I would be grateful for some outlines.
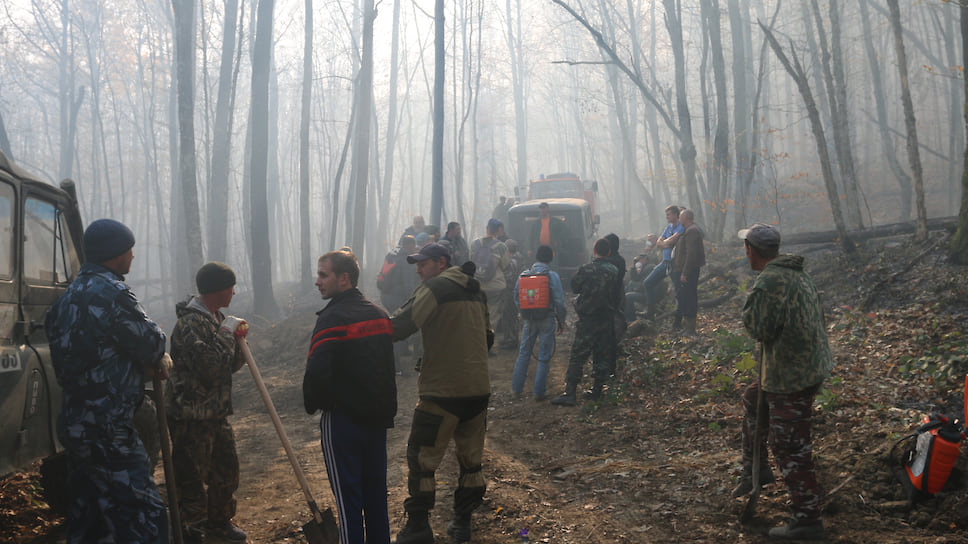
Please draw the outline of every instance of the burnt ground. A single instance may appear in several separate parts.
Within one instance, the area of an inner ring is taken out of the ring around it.
[[[753,347],[743,332],[739,316],[746,288],[753,279],[736,245],[708,248],[709,262],[699,298],[719,304],[700,310],[700,339],[682,340],[662,328],[638,327],[637,336],[622,340],[618,375],[605,400],[569,409],[510,395],[510,380],[516,352],[496,350],[490,360],[492,391],[484,465],[488,486],[485,503],[474,516],[472,542],[487,544],[521,542],[526,528],[528,541],[561,544],[669,542],[765,542],[768,529],[785,521],[787,495],[781,482],[763,489],[753,522],[744,526],[737,520],[747,500],[729,497],[739,473],[741,392],[755,375],[749,355]],[[911,504],[894,476],[889,454],[894,443],[914,429],[922,417],[938,409],[961,417],[961,392],[968,363],[968,268],[949,266],[942,250],[947,234],[935,232],[927,245],[900,239],[873,242],[850,259],[828,249],[784,248],[806,252],[807,268],[824,294],[829,335],[838,366],[816,401],[814,445],[820,480],[825,490],[825,521],[829,541],[879,543],[968,542],[967,464],[963,455],[945,489],[934,497]],[[236,377],[234,424],[242,466],[237,522],[249,532],[251,542],[304,542],[298,527],[311,516],[251,378],[244,369]],[[333,506],[318,441],[317,417],[305,414],[301,401],[301,378],[314,316],[308,306],[273,326],[254,326],[249,341],[318,503]],[[62,519],[51,513],[38,494],[36,474],[29,472],[0,483],[0,542],[54,542],[62,533]],[[415,397],[416,377],[399,377],[399,413],[388,439],[389,512],[394,532],[403,524],[402,502],[406,495],[406,440]],[[439,542],[449,542],[445,530],[458,469],[450,453],[438,473],[438,505],[431,517]],[[549,378],[549,393],[561,391],[573,326],[560,338]]]

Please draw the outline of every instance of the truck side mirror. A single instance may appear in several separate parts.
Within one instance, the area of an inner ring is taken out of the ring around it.
[[[593,181],[591,185],[592,186],[592,190],[593,192],[597,192],[598,190],[598,183],[597,181]]]
[[[593,218],[593,224],[598,225],[600,224],[600,216],[599,214],[595,214]]]

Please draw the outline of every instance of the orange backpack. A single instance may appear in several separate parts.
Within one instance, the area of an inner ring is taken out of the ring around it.
[[[551,308],[551,299],[549,275],[545,273],[533,274],[529,270],[522,273],[518,281],[518,291],[517,295],[522,317],[526,319],[542,319],[547,316]]]

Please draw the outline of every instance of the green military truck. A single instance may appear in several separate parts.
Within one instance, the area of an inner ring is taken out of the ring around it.
[[[56,508],[62,506],[66,468],[65,457],[56,435],[56,422],[61,406],[61,390],[54,373],[44,323],[47,309],[62,293],[79,272],[83,255],[82,244],[83,229],[73,181],[65,180],[58,189],[19,168],[0,151],[0,479],[17,472],[40,460],[46,460],[41,469],[49,503]],[[157,426],[153,421],[154,405],[147,401],[136,416],[136,424],[154,463],[159,449]]]

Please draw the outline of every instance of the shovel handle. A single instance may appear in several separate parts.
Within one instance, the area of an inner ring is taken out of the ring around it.
[[[275,428],[309,506],[317,522],[322,523],[322,517],[310,491],[309,485],[304,473],[300,466],[272,401],[260,372],[253,358],[245,338],[239,338],[239,346],[244,356],[248,366]]]
[[[180,516],[180,509],[172,459],[172,449],[164,399],[164,391],[160,377],[156,373],[153,377],[153,394],[156,407],[159,429],[166,488],[172,527],[172,537],[175,544],[183,544],[182,526]]]

